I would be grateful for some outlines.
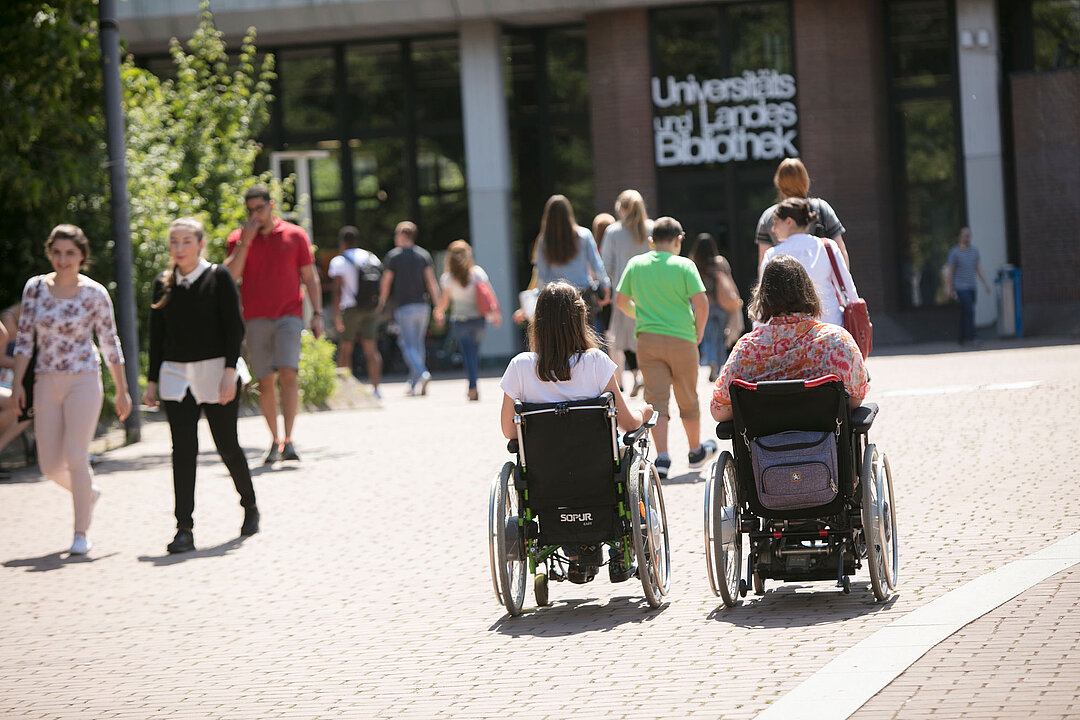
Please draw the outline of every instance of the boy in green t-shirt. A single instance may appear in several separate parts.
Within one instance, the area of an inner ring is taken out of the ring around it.
[[[702,338],[708,317],[708,301],[704,286],[695,264],[679,255],[684,234],[681,225],[673,218],[665,217],[656,221],[650,239],[652,251],[631,259],[626,266],[617,288],[616,304],[619,310],[636,319],[637,360],[644,379],[644,400],[653,406],[658,415],[653,435],[658,453],[656,467],[661,477],[666,479],[671,463],[668,451],[669,398],[673,387],[682,423],[688,439],[690,468],[701,467],[718,448],[715,439],[700,443],[700,410],[697,391],[699,359],[697,347]]]

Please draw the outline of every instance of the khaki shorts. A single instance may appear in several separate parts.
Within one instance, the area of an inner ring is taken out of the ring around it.
[[[303,319],[297,316],[289,315],[274,319],[256,318],[245,322],[245,341],[252,371],[255,378],[260,380],[273,374],[281,367],[298,369],[300,354]]]
[[[668,406],[672,387],[679,409],[680,417],[685,420],[699,419],[700,413],[697,390],[699,355],[697,346],[690,341],[672,336],[642,332],[637,335],[637,362],[644,379],[644,400],[653,406],[657,413],[670,416]]]
[[[353,342],[358,333],[362,340],[372,341],[377,339],[379,323],[379,314],[377,310],[365,310],[353,306],[342,311],[344,329],[339,339],[344,342]]]

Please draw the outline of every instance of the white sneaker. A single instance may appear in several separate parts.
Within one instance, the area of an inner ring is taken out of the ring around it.
[[[102,494],[102,490],[96,486],[92,486],[92,508],[95,507]]]
[[[92,547],[92,543],[89,541],[84,533],[75,533],[72,545],[69,551],[70,555],[86,555]]]

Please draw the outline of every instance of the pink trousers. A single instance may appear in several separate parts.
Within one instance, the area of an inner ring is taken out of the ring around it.
[[[86,533],[90,525],[93,507],[93,472],[89,463],[89,445],[93,438],[103,403],[103,391],[100,372],[75,374],[49,373],[36,375],[34,387],[34,424],[39,466],[44,475],[72,493],[74,506],[74,532]]]

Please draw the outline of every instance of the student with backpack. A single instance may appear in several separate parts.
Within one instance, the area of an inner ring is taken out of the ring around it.
[[[369,381],[376,397],[381,397],[378,387],[380,382],[383,361],[377,345],[380,314],[378,309],[380,284],[382,275],[382,264],[373,253],[358,247],[359,230],[352,226],[343,226],[338,234],[340,254],[329,261],[328,275],[333,278],[332,301],[334,326],[339,335],[337,365],[351,370],[353,350],[356,335],[360,335]]]

